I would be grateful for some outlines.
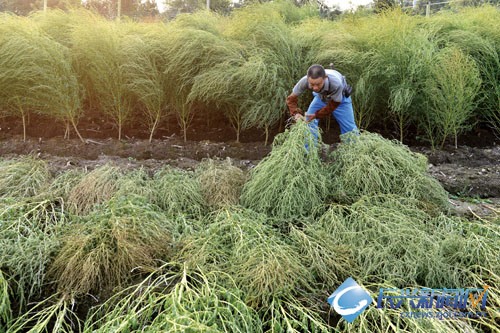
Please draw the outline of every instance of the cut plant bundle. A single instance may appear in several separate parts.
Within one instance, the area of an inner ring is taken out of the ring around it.
[[[68,198],[73,190],[78,184],[86,174],[82,170],[78,169],[71,169],[73,170],[59,172],[59,173],[55,175],[49,186],[42,191],[39,195],[39,197],[44,198],[51,200],[59,200],[63,204],[68,203]]]
[[[241,189],[245,181],[245,176],[242,170],[235,166],[233,166],[231,161],[229,158],[224,161],[218,161],[211,159],[205,159],[198,165],[196,171],[200,184],[204,199],[213,209],[220,208],[229,205],[233,205],[237,204],[240,196]]]
[[[7,281],[4,277],[4,275],[0,269],[0,329],[6,329],[6,323],[10,320],[11,316],[11,307],[9,298],[10,294],[9,286]]]
[[[39,198],[19,198],[12,197],[0,199],[0,255],[0,269],[7,273],[6,277],[14,291],[13,298],[20,309],[33,299],[41,295],[43,288],[47,285],[46,276],[46,270],[60,244],[60,227],[70,222],[60,207],[50,200]]]
[[[340,245],[348,245],[353,250],[360,272],[357,276],[359,281],[370,282],[390,281],[398,285],[418,285],[430,288],[461,288],[472,283],[474,277],[484,270],[498,269],[499,261],[493,253],[498,250],[498,244],[492,244],[489,237],[498,237],[499,230],[498,226],[483,228],[481,232],[471,230],[469,227],[464,228],[460,219],[443,216],[432,217],[422,210],[423,205],[417,200],[391,195],[364,196],[350,207],[333,205],[319,221],[320,226],[328,231]],[[496,278],[494,285],[498,285],[500,281]]]
[[[51,176],[47,162],[30,155],[8,160],[0,160],[0,197],[16,197],[23,198],[37,195],[49,185],[51,180]]]
[[[228,207],[220,210],[211,217],[204,228],[185,237],[182,241],[183,246],[178,259],[189,267],[196,267],[204,271],[223,271],[229,274],[229,283],[234,283],[243,291],[248,304],[257,310],[262,321],[264,330],[273,329],[279,331],[291,327],[314,332],[328,331],[328,325],[321,317],[325,314],[320,305],[319,296],[326,285],[338,284],[352,263],[349,259],[345,249],[341,249],[337,243],[327,242],[315,237],[320,234],[308,230],[303,233],[296,228],[289,236],[283,237],[271,224],[267,216],[241,207]],[[328,259],[318,258],[318,255],[328,256]]]
[[[386,194],[394,194],[417,199],[429,205],[429,210],[437,209],[441,210],[447,207],[447,194],[438,181],[427,175],[428,165],[426,157],[420,154],[411,152],[408,147],[395,140],[388,140],[375,133],[363,132],[359,137],[347,135],[346,140],[351,140],[353,144],[341,145],[331,155],[331,161],[329,168],[331,183],[331,195],[333,200],[341,203],[350,204],[356,201],[363,195]]]
[[[240,207],[233,207],[223,209],[217,212],[207,226],[199,232],[189,236],[182,241],[184,245],[178,257],[190,267],[200,267],[206,271],[214,271],[221,270],[228,273],[239,287],[246,293],[248,303],[254,307],[269,306],[273,297],[285,297],[293,292],[300,286],[307,287],[312,279],[309,272],[304,265],[294,247],[283,241],[271,226],[266,216]]]
[[[73,297],[91,292],[96,295],[102,294],[126,281],[130,277],[132,269],[140,266],[155,267],[155,259],[162,259],[168,254],[171,243],[170,229],[171,225],[167,219],[157,207],[146,202],[143,198],[132,195],[111,200],[106,204],[100,206],[88,215],[78,219],[78,224],[71,227],[64,240],[64,244],[51,266],[49,273],[57,285],[57,289],[65,295]]]
[[[69,193],[67,203],[68,208],[75,214],[84,215],[89,213],[95,205],[103,203],[111,198],[118,189],[117,181],[122,175],[119,168],[110,164],[106,164],[106,165],[99,167],[82,177],[78,183],[73,187]]]
[[[157,172],[153,178],[153,188],[155,192],[153,203],[162,208],[169,216],[174,217],[178,215],[185,215],[189,217],[198,217],[205,214],[207,210],[207,203],[204,201],[199,181],[195,176],[193,172],[167,167]]]
[[[329,180],[325,169],[320,159],[316,145],[322,144],[319,136],[316,143],[307,123],[299,119],[295,125],[275,137],[271,153],[267,156],[253,169],[249,173],[249,179],[245,184],[242,191],[241,202],[244,206],[277,218],[291,219],[310,215],[316,207],[322,205],[328,194],[328,186]],[[305,144],[310,148],[306,149]]]
[[[154,203],[157,198],[155,188],[153,184],[152,180],[147,172],[142,167],[139,169],[133,170],[120,175],[116,182],[117,191],[113,195],[113,197],[117,198],[131,194],[134,194],[143,197],[150,203]]]
[[[215,332],[262,332],[262,326],[256,312],[245,304],[244,294],[238,289],[234,283],[227,283],[228,279],[226,274],[219,272],[205,272],[187,268],[175,263],[169,263],[164,265],[140,283],[114,296],[101,306],[94,309],[86,322],[85,332],[139,332],[143,331],[156,332],[183,332],[192,331]]]

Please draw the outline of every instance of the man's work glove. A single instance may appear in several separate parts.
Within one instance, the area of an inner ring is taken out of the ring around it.
[[[330,101],[327,105],[319,110],[315,113],[311,115],[306,115],[307,119],[308,123],[309,122],[315,119],[321,119],[333,112],[341,103],[340,102]]]
[[[288,96],[286,101],[290,112],[291,116],[296,116],[297,114],[301,114],[302,112],[298,107],[298,96],[292,93],[292,94]]]

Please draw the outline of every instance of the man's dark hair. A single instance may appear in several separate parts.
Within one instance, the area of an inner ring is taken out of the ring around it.
[[[321,78],[325,77],[326,73],[324,68],[322,65],[318,65],[317,64],[310,66],[308,70],[307,71],[307,77],[309,78],[316,79],[321,77]]]

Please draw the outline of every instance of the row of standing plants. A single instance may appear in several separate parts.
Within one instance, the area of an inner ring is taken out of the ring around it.
[[[396,10],[361,18],[349,16],[337,21],[322,20],[313,5],[297,7],[286,0],[272,3],[249,5],[225,17],[205,11],[180,16],[168,23],[111,22],[84,10],[35,13],[26,18],[3,14],[0,18],[0,109],[3,115],[19,115],[24,127],[30,112],[46,114],[66,127],[65,138],[73,131],[83,140],[78,130],[78,123],[87,112],[114,123],[121,140],[123,128],[135,122],[149,129],[150,141],[166,117],[175,115],[185,140],[195,112],[209,119],[217,113],[224,114],[239,140],[241,131],[250,127],[265,130],[267,143],[269,129],[287,117],[286,96],[312,63],[322,63],[326,68],[332,61],[354,87],[353,102],[358,126],[364,129],[394,126],[402,142],[411,129],[435,147],[443,146],[449,138],[457,145],[458,137],[478,126],[488,125],[496,135],[500,130],[500,14],[496,8],[489,6],[464,9],[459,12],[444,12],[430,18],[415,16]],[[307,93],[300,101],[305,109],[311,96]]]

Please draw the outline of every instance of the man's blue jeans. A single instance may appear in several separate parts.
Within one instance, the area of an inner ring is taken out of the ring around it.
[[[341,104],[332,112],[340,127],[341,134],[344,134],[353,131],[358,134],[359,132],[355,122],[353,109],[352,104],[351,97],[343,97]],[[321,100],[316,92],[312,92],[315,97],[310,104],[306,115],[314,114],[317,111],[327,105]],[[315,144],[318,136],[318,127],[319,119],[313,119],[309,124],[311,131],[315,138]],[[307,143],[306,148],[307,150]]]

